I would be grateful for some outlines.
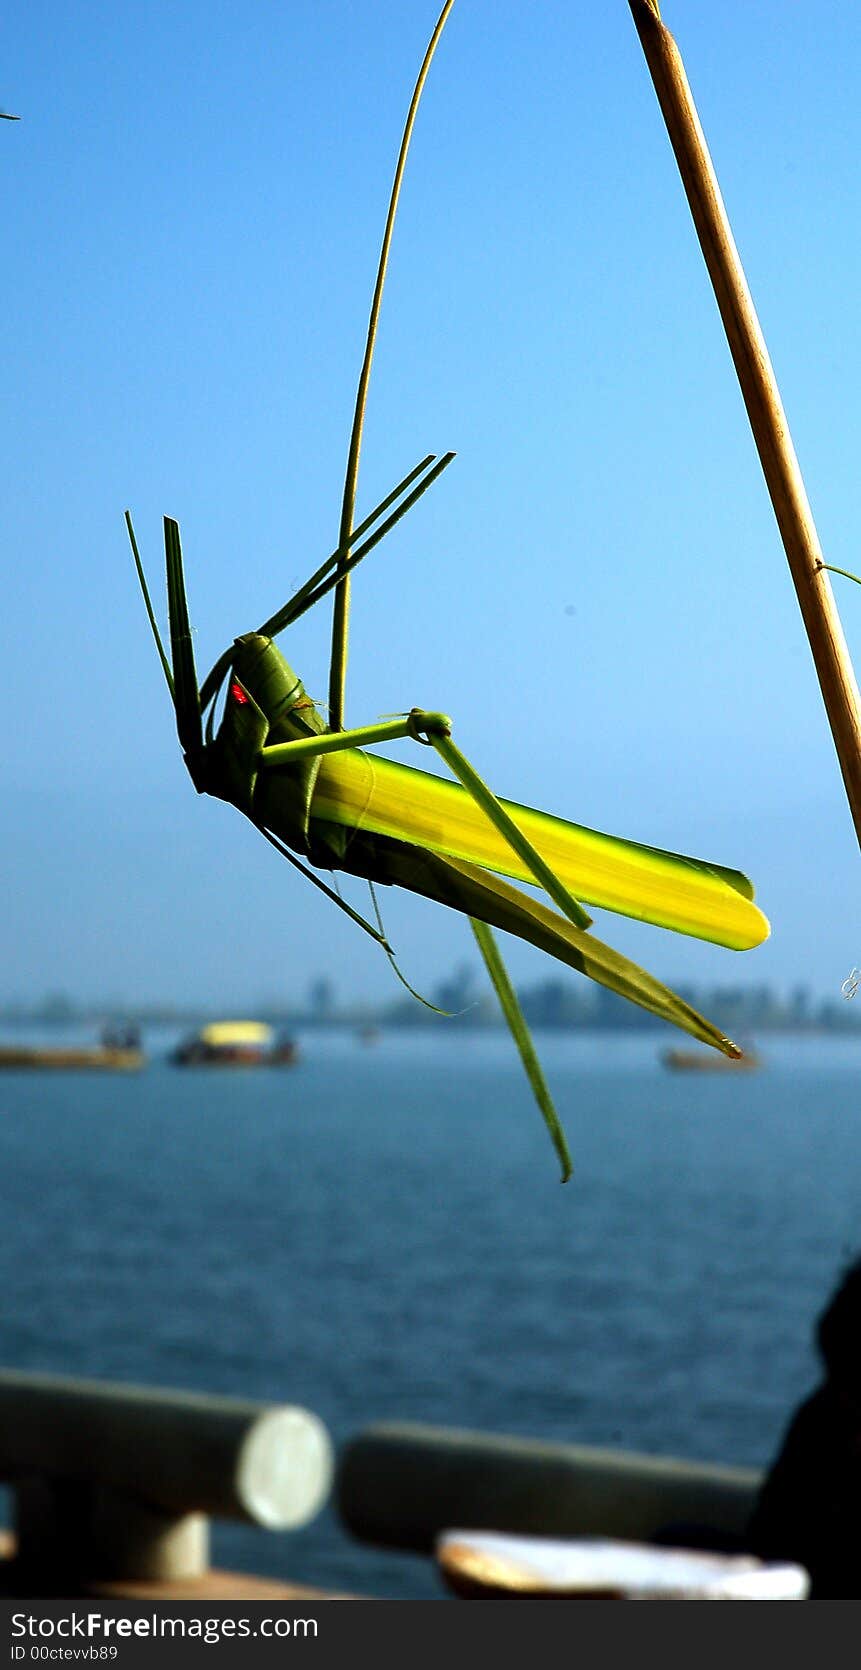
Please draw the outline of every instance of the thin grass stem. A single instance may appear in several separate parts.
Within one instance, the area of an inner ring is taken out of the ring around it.
[[[822,567],[829,572],[837,574],[847,578],[861,585],[861,578],[852,572],[840,567],[830,564],[823,563]]]
[[[403,132],[390,199],[371,306],[365,350],[359,380],[347,461],[338,540],[339,551],[346,551],[351,543],[363,429],[371,369],[392,237],[403,176],[416,115],[427,75],[454,0],[446,0],[435,26],[416,81]],[[350,580],[342,566],[334,602],[328,709],[330,727],[335,730],[343,728],[349,628]]]

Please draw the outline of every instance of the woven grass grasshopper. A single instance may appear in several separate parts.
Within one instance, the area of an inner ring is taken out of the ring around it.
[[[509,932],[731,1057],[740,1053],[730,1039],[665,986],[594,936],[583,901],[741,950],[764,940],[769,926],[753,901],[753,888],[741,873],[601,834],[496,797],[456,745],[448,716],[414,707],[402,716],[346,730],[343,721],[350,577],[356,567],[447,468],[454,455],[427,455],[358,526],[354,514],[364,411],[390,242],[407,150],[424,79],[453,0],[446,0],[419,74],[403,135],[380,259],[354,416],[337,547],[289,601],[256,630],[235,640],[198,687],[192,643],[178,524],[164,518],[170,657],[160,639],[130,516],[126,520],[143,594],[175,712],[179,740],[196,790],[230,802],[246,815],[271,844],[392,955],[378,912],[376,927],[345,902],[319,873],[340,871],[419,894],[467,915],[567,1179],[572,1169],[567,1144],[517,999],[494,938],[494,928]],[[273,640],[332,591],[335,597],[327,722]],[[369,747],[405,739],[431,747],[454,777],[453,783],[370,753]],[[518,880],[541,887],[557,909],[552,910],[511,884]],[[226,686],[223,709],[216,725],[219,695]]]

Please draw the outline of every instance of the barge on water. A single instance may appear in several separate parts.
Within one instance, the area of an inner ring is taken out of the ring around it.
[[[293,1065],[299,1056],[294,1040],[276,1037],[271,1026],[265,1023],[252,1021],[222,1021],[209,1024],[181,1042],[168,1058],[176,1066],[256,1067]]]
[[[754,1050],[747,1050],[739,1057],[731,1058],[712,1051],[688,1050],[671,1048],[662,1052],[660,1059],[664,1067],[672,1070],[706,1072],[733,1072],[758,1069],[761,1064],[760,1058]]]
[[[25,1070],[85,1071],[94,1070],[128,1072],[138,1071],[144,1067],[146,1060],[136,1028],[107,1029],[98,1044],[79,1046],[0,1046],[0,1069]]]

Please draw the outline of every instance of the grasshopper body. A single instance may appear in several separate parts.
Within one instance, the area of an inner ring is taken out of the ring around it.
[[[165,518],[171,662],[161,645],[131,524],[127,520],[141,583],[172,697],[186,765],[198,791],[224,800],[241,810],[266,837],[392,954],[387,941],[319,878],[319,871],[344,871],[374,884],[398,885],[468,916],[563,1163],[563,1177],[571,1171],[567,1149],[515,995],[487,930],[502,928],[731,1057],[740,1053],[730,1039],[677,995],[587,931],[592,923],[575,894],[645,920],[739,948],[760,943],[769,924],[753,902],[753,888],[741,873],[611,837],[496,799],[454,745],[447,716],[412,709],[404,718],[355,731],[333,732],[265,628],[237,638],[197,690],[178,526]],[[408,737],[432,743],[460,780],[459,786],[366,753],[363,743]],[[560,909],[552,911],[501,878],[500,871],[543,886]],[[288,625],[307,604],[307,586],[273,620]],[[222,685],[227,687],[217,732],[213,717]],[[312,586],[312,598],[335,582],[332,575]],[[541,854],[544,845],[553,855],[553,868]],[[429,844],[416,835],[429,830]]]

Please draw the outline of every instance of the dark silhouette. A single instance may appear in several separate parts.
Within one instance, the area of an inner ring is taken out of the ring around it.
[[[811,1599],[852,1599],[861,1597],[861,1258],[850,1266],[817,1322],[816,1340],[825,1371],[821,1384],[797,1409],[761,1490],[750,1523],[747,1541],[751,1551],[765,1559],[788,1559],[804,1565],[811,1577]]]

